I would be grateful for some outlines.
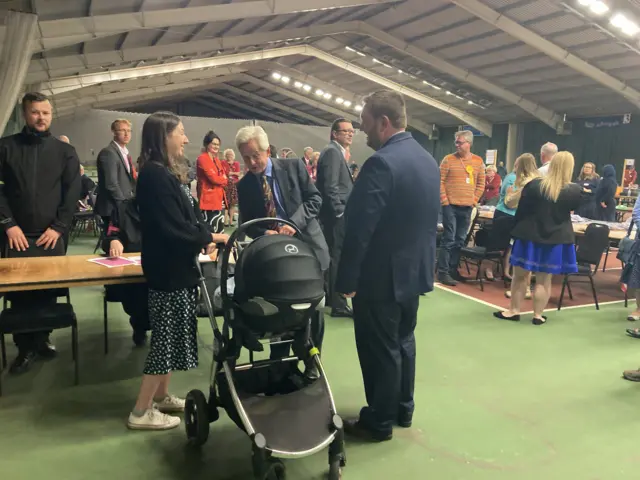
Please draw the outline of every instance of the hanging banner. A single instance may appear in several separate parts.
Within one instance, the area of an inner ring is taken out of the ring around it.
[[[585,128],[589,129],[598,128],[611,128],[616,127],[627,124],[631,123],[631,114],[625,114],[623,115],[618,115],[601,117],[597,117],[591,118],[584,120],[584,124]]]
[[[486,152],[485,161],[486,165],[495,165],[497,162],[497,155],[498,151],[496,150],[487,150]]]

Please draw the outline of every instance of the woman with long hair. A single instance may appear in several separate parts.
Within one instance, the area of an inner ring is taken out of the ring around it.
[[[514,164],[514,170],[506,176],[502,183],[499,200],[494,213],[494,221],[500,217],[511,216],[515,215],[522,191],[525,185],[539,176],[538,170],[535,158],[531,153],[525,153],[517,158]],[[505,257],[504,270],[506,276],[508,271],[510,250]],[[531,298],[530,281],[528,281],[525,298]],[[484,273],[489,280],[493,279],[493,274],[489,269]],[[512,296],[510,290],[505,293],[508,299]]]
[[[512,233],[515,240],[512,249],[510,262],[514,269],[510,310],[493,313],[495,317],[506,320],[519,321],[522,301],[525,295],[527,277],[534,271],[536,275],[536,285],[533,294],[533,325],[541,325],[547,322],[543,312],[547,305],[551,291],[552,275],[557,274],[577,273],[575,245],[575,236],[571,220],[571,212],[579,206],[582,192],[579,186],[571,182],[574,165],[574,156],[569,152],[558,152],[552,159],[547,175],[543,178],[530,181],[523,189],[515,217],[516,223]]]
[[[591,219],[597,219],[596,212],[596,208],[595,193],[600,181],[600,177],[596,172],[595,164],[588,162],[584,164],[578,177],[576,183],[582,187],[583,194],[581,206],[576,210],[576,214],[584,218]]]
[[[616,196],[618,185],[616,178],[616,172],[613,165],[605,165],[603,169],[603,175],[594,194],[596,212],[595,219],[607,222],[615,222],[616,204],[615,196]]]
[[[213,131],[209,131],[205,136],[203,140],[203,153],[197,158],[197,170],[196,174],[197,182],[197,193],[200,206],[205,221],[209,226],[211,233],[221,233],[224,231],[225,221],[224,209],[228,206],[225,189],[229,181],[223,164],[218,156],[220,150],[221,140]]]
[[[199,209],[186,184],[188,169],[184,159],[184,146],[188,141],[180,117],[168,112],[158,112],[148,117],[143,126],[139,176],[136,195],[140,218],[142,266],[149,290],[148,296],[149,320],[152,331],[151,341],[137,402],[128,419],[128,428],[139,430],[162,430],[178,427],[180,418],[166,414],[184,411],[184,400],[168,393],[172,371],[194,369],[198,363],[196,303],[199,277],[195,262],[200,251],[212,252],[216,243],[227,242],[226,235],[212,234],[203,220]]]
[[[224,160],[223,164],[228,181],[225,193],[227,204],[227,208],[225,212],[225,226],[233,226],[235,210],[238,204],[237,184],[242,176],[241,170],[239,162],[235,160],[235,153],[233,149],[226,149],[223,154]]]

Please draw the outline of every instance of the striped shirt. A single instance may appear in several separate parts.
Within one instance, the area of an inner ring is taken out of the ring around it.
[[[440,189],[441,205],[474,206],[477,204],[484,193],[485,185],[485,168],[482,158],[473,154],[469,160],[463,160],[455,154],[450,154],[445,157],[440,164],[441,182]]]

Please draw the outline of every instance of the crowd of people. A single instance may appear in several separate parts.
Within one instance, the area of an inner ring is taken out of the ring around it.
[[[358,418],[345,424],[347,433],[376,442],[391,439],[394,426],[411,427],[414,408],[415,336],[419,296],[432,290],[435,278],[452,288],[465,279],[459,272],[460,253],[466,242],[474,207],[495,204],[493,228],[502,228],[513,239],[503,270],[513,269],[510,308],[493,314],[501,320],[520,321],[522,299],[534,296],[533,325],[543,325],[553,275],[577,272],[571,213],[608,221],[615,210],[616,178],[614,166],[605,166],[599,179],[593,164],[585,164],[574,182],[574,156],[549,142],[541,147],[541,168],[532,154],[519,155],[510,174],[501,165],[485,167],[483,159],[472,152],[474,136],[469,130],[455,133],[455,152],[445,157],[439,167],[433,157],[406,132],[407,114],[402,94],[381,90],[365,98],[360,127],[373,151],[355,182],[355,169],[349,164],[355,128],[347,118],[335,119],[328,133],[328,144],[319,152],[306,147],[302,158],[295,158],[287,148],[279,157],[262,126],[244,126],[233,139],[245,167],[235,160],[234,148],[221,151],[223,141],[213,130],[206,133],[195,166],[186,161],[184,151],[189,139],[179,116],[163,111],[149,116],[143,126],[137,163],[127,149],[132,133],[130,121],[117,118],[111,126],[113,141],[98,154],[98,181],[95,213],[101,217],[106,234],[103,250],[113,257],[140,250],[146,283],[127,286],[117,292],[130,318],[136,345],[145,345],[148,329],[152,333],[138,398],[126,424],[133,430],[162,430],[176,427],[181,419],[170,414],[184,410],[185,400],[169,392],[171,373],[198,366],[197,322],[198,272],[194,260],[199,253],[210,253],[229,240],[224,228],[233,223],[237,207],[240,222],[267,217],[274,219],[270,226],[250,226],[249,237],[296,234],[294,229],[278,220],[292,221],[315,252],[325,277],[326,303],[333,317],[352,317],[367,403]],[[68,243],[66,239],[82,186],[80,164],[73,146],[50,135],[51,106],[44,94],[28,93],[22,102],[26,125],[21,133],[0,140],[0,225],[4,227],[3,256],[65,255]],[[46,331],[14,336],[19,352],[10,369],[14,373],[25,372],[36,359],[56,356]],[[55,303],[55,294],[46,292],[8,295],[12,306]],[[311,336],[316,347],[322,349],[325,317],[320,309],[312,319]],[[629,287],[640,292],[640,264],[627,270]],[[436,258],[438,222],[443,223],[440,250]],[[304,374],[312,381],[319,373],[310,367]],[[533,293],[530,288],[532,273],[537,278]],[[640,318],[640,294],[634,315]],[[633,214],[640,220],[638,203]]]

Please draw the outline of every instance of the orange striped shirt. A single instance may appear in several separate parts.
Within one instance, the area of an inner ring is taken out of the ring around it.
[[[440,189],[441,205],[472,206],[476,205],[484,193],[485,185],[485,167],[482,158],[473,154],[469,160],[463,160],[455,154],[450,154],[443,159],[440,165]],[[468,168],[472,168],[473,171],[471,175],[473,181],[467,181],[469,178]]]

